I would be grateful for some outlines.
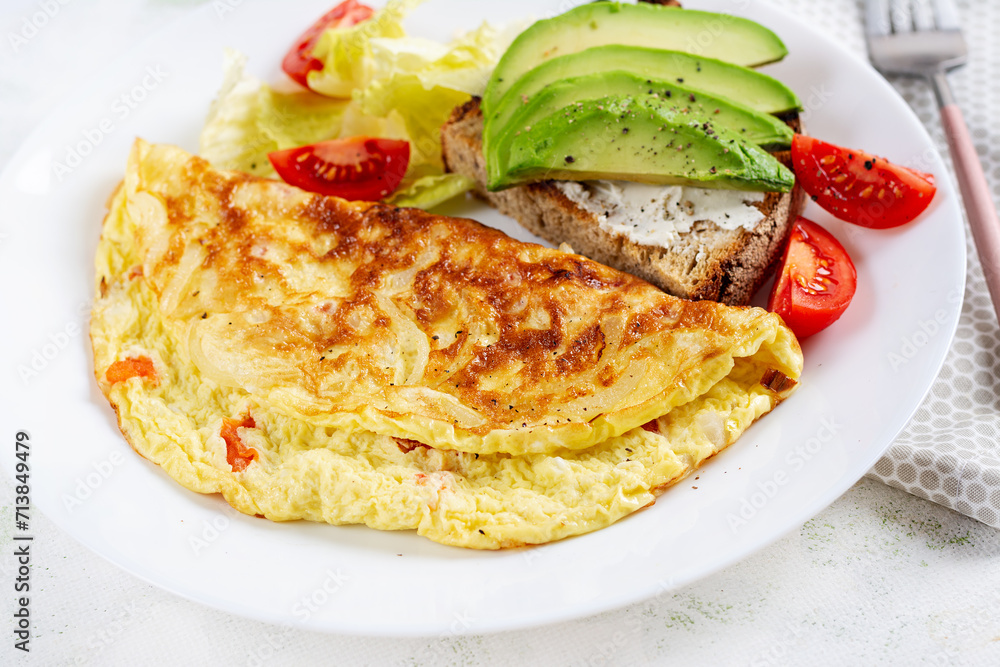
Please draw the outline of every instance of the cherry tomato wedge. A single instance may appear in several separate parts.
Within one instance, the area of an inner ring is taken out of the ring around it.
[[[282,68],[291,78],[304,87],[308,87],[308,75],[310,71],[322,69],[323,63],[310,55],[323,32],[331,28],[337,29],[350,27],[371,17],[375,10],[354,0],[346,0],[325,14],[298,38],[283,59]]]
[[[786,250],[768,302],[768,309],[780,315],[798,338],[803,339],[827,327],[839,318],[849,305],[856,291],[856,271],[852,261],[843,247],[830,233],[815,223],[800,216],[793,225]]]
[[[806,192],[823,208],[842,220],[866,227],[879,229],[900,226],[914,219],[928,207],[936,192],[933,176],[892,163],[859,150],[843,148],[797,133],[792,142],[792,158],[796,178]]]
[[[354,200],[377,201],[392,193],[398,186],[406,172],[410,157],[410,147],[407,141],[370,137],[356,137],[347,139],[332,140],[271,153],[267,156],[283,181],[308,191]]]

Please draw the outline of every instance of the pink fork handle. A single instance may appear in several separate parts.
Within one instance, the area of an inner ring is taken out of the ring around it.
[[[992,195],[962,113],[957,104],[949,104],[940,108],[943,128],[946,134],[962,197],[995,311],[1000,319],[1000,224]]]

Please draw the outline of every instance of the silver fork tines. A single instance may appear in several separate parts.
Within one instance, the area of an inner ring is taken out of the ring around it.
[[[967,46],[959,28],[957,14],[952,0],[930,0],[929,7],[918,0],[866,0],[866,28],[869,53],[874,66],[884,73],[932,77],[937,72],[946,70],[965,64],[967,56]],[[933,26],[929,25],[933,17]]]
[[[961,27],[955,5],[951,0],[934,0],[932,3],[937,26],[940,30],[960,30]]]
[[[936,20],[931,5],[930,0],[914,0],[911,9],[913,30],[920,31],[931,30],[935,28]]]
[[[914,17],[916,13],[916,0],[890,0],[890,15],[893,32],[897,34],[912,32],[914,28]]]
[[[869,38],[891,34],[892,30],[890,4],[888,0],[875,1],[867,0],[865,7],[865,24],[866,32]]]
[[[946,75],[947,70],[966,63],[968,50],[961,32],[957,12],[952,0],[866,0],[865,16],[868,51],[873,65],[885,74],[900,74],[926,77],[932,84],[941,113],[942,125],[948,144],[972,233],[995,310],[1000,318],[1000,220],[973,141],[960,109],[953,99]]]

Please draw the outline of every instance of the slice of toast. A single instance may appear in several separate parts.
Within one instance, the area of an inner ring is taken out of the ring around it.
[[[449,121],[442,127],[443,160],[448,170],[470,177],[476,181],[475,194],[503,213],[514,218],[528,230],[554,244],[567,243],[578,253],[646,280],[673,295],[695,300],[708,299],[731,305],[745,305],[771,274],[779,259],[792,223],[804,204],[805,193],[797,186],[789,193],[767,193],[763,202],[756,204],[766,216],[752,231],[741,228],[728,230],[708,221],[697,222],[670,247],[655,247],[637,244],[625,237],[602,229],[597,214],[586,210],[571,200],[552,181],[527,184],[496,192],[486,191],[486,168],[481,146],[483,121],[478,98],[454,109]],[[791,165],[789,152],[775,154],[787,166]],[[786,121],[796,130],[800,130],[798,117]]]

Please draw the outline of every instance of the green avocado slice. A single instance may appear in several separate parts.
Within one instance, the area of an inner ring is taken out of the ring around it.
[[[506,131],[483,132],[483,149],[487,167],[489,188],[499,184],[511,143],[516,133],[537,124],[541,120],[570,105],[589,99],[613,96],[648,96],[665,102],[690,122],[710,121],[716,129],[723,128],[739,133],[744,140],[768,150],[788,149],[795,133],[789,126],[774,116],[757,112],[739,103],[673,82],[646,78],[624,71],[609,71],[567,79],[550,85],[540,91],[525,104],[521,104],[506,124]]]
[[[610,71],[628,71],[645,78],[671,81],[735,100],[760,113],[779,114],[800,109],[801,103],[795,93],[778,80],[755,70],[699,55],[661,49],[617,44],[610,44],[547,60],[522,76],[507,92],[492,111],[484,117],[487,129],[494,134],[502,132],[514,114],[546,86],[570,78]]]
[[[651,97],[623,97],[612,96],[573,104],[542,119],[528,129],[513,134],[507,168],[498,179],[495,190],[530,181],[555,179],[570,180],[614,179],[659,184],[692,185],[705,188],[788,192],[794,184],[794,175],[773,156],[743,139],[741,134],[715,126],[711,121],[697,122],[664,101]]]
[[[724,14],[643,3],[634,5],[615,2],[598,2],[581,5],[553,18],[536,22],[517,37],[501,58],[490,79],[483,97],[482,106],[487,113],[494,111],[501,98],[524,74],[547,60],[593,47],[611,44],[629,44],[637,46],[663,48],[694,53],[740,65],[757,66],[782,59],[788,53],[785,45],[775,33],[754,21]]]

